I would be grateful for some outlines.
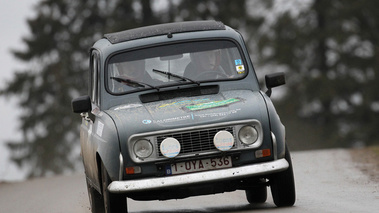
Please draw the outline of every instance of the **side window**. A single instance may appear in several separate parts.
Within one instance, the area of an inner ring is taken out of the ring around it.
[[[92,103],[96,105],[99,105],[99,63],[99,56],[97,52],[93,52],[91,56],[90,65],[90,70],[91,68],[90,75],[90,85],[91,83],[90,91],[90,95]]]

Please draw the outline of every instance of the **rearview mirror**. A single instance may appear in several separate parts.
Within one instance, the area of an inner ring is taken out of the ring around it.
[[[266,94],[270,97],[272,93],[272,88],[285,84],[285,74],[282,72],[277,72],[279,73],[275,73],[267,75],[265,77],[266,86],[268,90],[267,89]]]
[[[88,112],[92,110],[91,101],[89,96],[83,96],[76,98],[72,100],[71,105],[72,103],[72,109],[74,113],[79,113]]]

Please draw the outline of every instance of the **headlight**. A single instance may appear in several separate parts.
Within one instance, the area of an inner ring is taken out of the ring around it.
[[[162,154],[166,157],[171,158],[175,157],[180,153],[181,147],[180,143],[177,139],[170,137],[166,138],[165,138],[160,145],[160,150]]]
[[[250,126],[245,126],[241,128],[238,134],[239,138],[241,142],[247,145],[250,145],[256,142],[258,138],[258,132],[254,127]]]
[[[153,146],[152,145],[149,141],[145,139],[140,139],[142,140],[138,140],[134,145],[133,149],[136,156],[143,159],[148,157],[152,154],[153,150]]]

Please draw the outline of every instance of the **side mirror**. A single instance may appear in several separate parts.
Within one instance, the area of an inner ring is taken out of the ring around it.
[[[282,72],[278,72],[280,73],[275,73],[267,75],[265,77],[266,87],[269,89],[266,92],[266,94],[270,97],[272,93],[272,88],[286,84],[285,83],[285,74]]]
[[[72,107],[72,111],[75,113],[79,113],[88,112],[92,110],[91,101],[89,96],[83,96],[73,99],[71,103]]]

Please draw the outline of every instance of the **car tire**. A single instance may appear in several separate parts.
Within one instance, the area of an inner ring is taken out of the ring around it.
[[[88,180],[86,180],[88,193],[91,208],[91,212],[94,213],[103,213],[104,211],[104,201],[102,195],[94,188],[89,184]]]
[[[258,204],[266,202],[267,198],[267,187],[265,186],[261,186],[251,189],[245,191],[247,200],[251,204]]]
[[[280,207],[289,206],[293,206],[295,202],[296,198],[295,185],[293,171],[291,156],[287,146],[286,145],[286,149],[285,158],[289,164],[289,165],[288,169],[284,171],[274,175],[270,180],[270,186],[272,194],[273,200],[276,206]]]
[[[105,168],[104,164],[102,162],[101,166],[102,184],[102,189],[104,204],[105,213],[112,213],[127,212],[127,205],[126,196],[121,194],[118,194],[110,193],[107,188],[111,182],[111,180],[107,171]]]

